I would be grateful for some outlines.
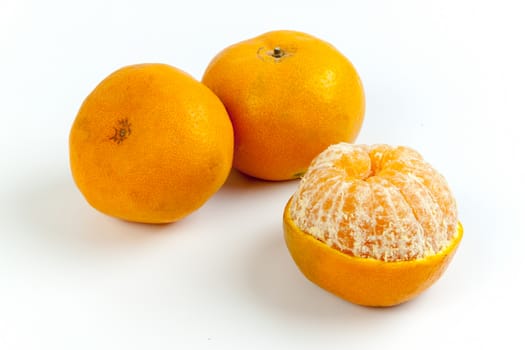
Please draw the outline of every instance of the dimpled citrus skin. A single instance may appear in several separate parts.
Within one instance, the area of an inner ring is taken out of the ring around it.
[[[76,184],[86,199],[93,207],[106,214],[126,220],[148,223],[166,223],[178,220],[200,207],[225,181],[231,168],[233,152],[233,130],[225,108],[217,97],[205,86],[184,72],[165,64],[140,64],[121,68],[104,79],[83,102],[71,129],[69,141],[71,171]]]
[[[463,229],[458,220],[456,202],[444,178],[414,150],[407,147],[396,147],[385,145],[354,145],[346,143],[339,143],[329,147],[315,158],[302,179],[298,189],[290,199],[284,211],[284,227],[286,243],[295,262],[306,277],[323,288],[351,302],[371,306],[389,306],[398,304],[417,296],[435,282],[442,274],[452,258],[463,235]]]
[[[300,177],[316,155],[331,144],[343,141],[353,142],[361,129],[365,108],[364,91],[359,77],[351,62],[330,44],[305,33],[281,30],[266,33],[259,36],[233,45],[220,52],[209,64],[202,79],[203,83],[210,87],[224,103],[234,126],[235,136],[234,167],[246,174],[266,180],[285,180]]]

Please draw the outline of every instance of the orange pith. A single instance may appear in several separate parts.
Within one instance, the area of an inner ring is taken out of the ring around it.
[[[341,143],[331,146],[315,158],[302,180],[298,189],[286,206],[284,216],[284,228],[287,245],[294,260],[305,276],[320,286],[354,303],[373,306],[390,306],[409,300],[427,288],[439,278],[450,261],[462,237],[463,230],[457,218],[456,203],[444,178],[415,151],[409,148],[380,145],[369,146]]]
[[[290,209],[292,218],[300,228],[344,253],[361,257],[371,257],[386,261],[410,260],[431,255],[441,250],[456,233],[457,223],[457,214],[456,203],[444,178],[435,170],[415,151],[406,147],[394,147],[383,145],[366,146],[341,143],[330,147],[316,158],[303,178],[299,188],[293,197]]]

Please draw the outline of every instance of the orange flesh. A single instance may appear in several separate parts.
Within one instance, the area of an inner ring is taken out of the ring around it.
[[[384,261],[404,261],[418,259],[433,255],[447,247],[457,232],[458,221],[456,203],[444,178],[415,151],[406,147],[395,147],[384,145],[367,146],[340,143],[331,146],[315,158],[302,180],[298,190],[291,199],[290,208],[290,216],[298,228],[334,248],[351,256],[376,259]]]

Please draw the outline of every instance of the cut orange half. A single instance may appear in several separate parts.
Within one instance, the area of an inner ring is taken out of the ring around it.
[[[410,300],[431,286],[443,273],[450,262],[462,238],[463,228],[457,218],[456,203],[443,177],[434,169],[414,150],[404,147],[354,145],[344,143],[331,146],[314,160],[302,180],[298,190],[289,201],[284,212],[284,231],[286,243],[292,257],[302,273],[312,282],[344,299],[357,304],[369,306],[391,306]]]

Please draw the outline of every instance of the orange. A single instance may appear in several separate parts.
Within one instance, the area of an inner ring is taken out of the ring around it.
[[[199,208],[213,194],[223,185],[230,171],[233,157],[233,129],[226,111],[220,100],[205,86],[181,70],[164,64],[141,64],[124,67],[116,71],[103,80],[84,101],[72,126],[69,141],[71,171],[76,184],[86,199],[93,207],[106,214],[126,220],[147,223],[166,223],[178,220]]]
[[[357,72],[351,62],[329,43],[304,33],[283,30],[270,32],[233,45],[220,52],[209,64],[202,79],[203,83],[212,89],[223,102],[231,118],[235,133],[234,167],[244,173],[261,179],[272,180],[285,180],[300,177],[314,157],[331,144],[343,141],[353,142],[359,133],[364,118],[365,104],[364,90]]]
[[[456,202],[444,177],[425,161],[419,153],[407,147],[396,147],[385,145],[354,145],[346,143],[339,143],[329,147],[315,158],[285,209],[284,216],[285,241],[295,262],[306,277],[323,288],[353,303],[370,306],[391,306],[407,301],[418,295],[434,283],[442,274],[451,260],[463,235],[462,227],[458,220]]]

